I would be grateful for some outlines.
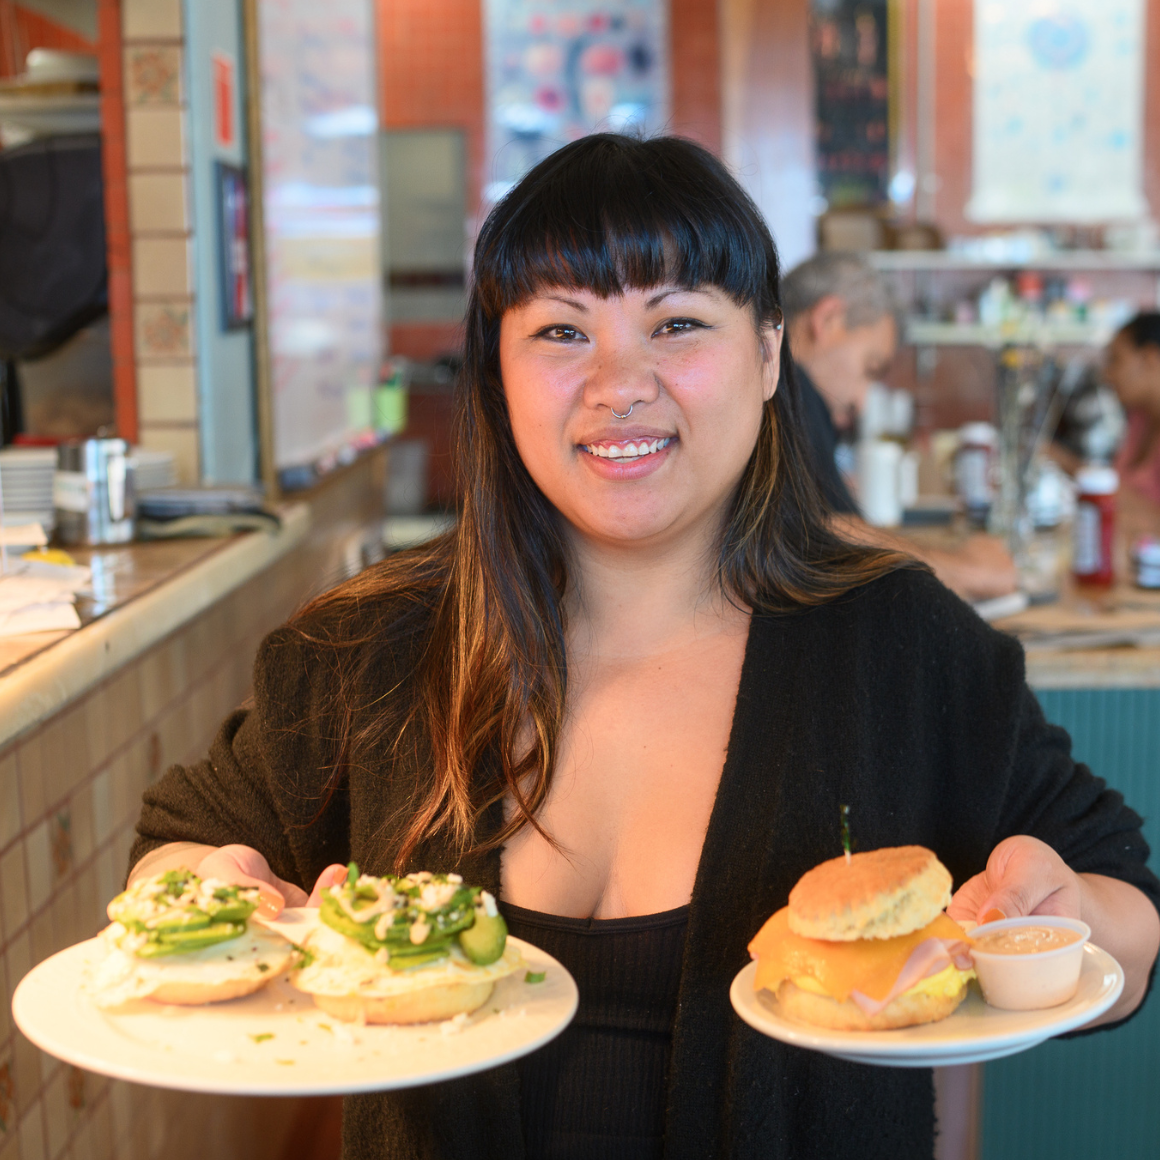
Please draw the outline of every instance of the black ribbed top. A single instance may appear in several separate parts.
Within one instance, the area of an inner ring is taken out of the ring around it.
[[[538,946],[559,960],[574,976],[579,990],[579,1008],[570,1027],[544,1048],[520,1060],[521,1113],[527,1160],[651,1160],[662,1156],[668,1057],[677,1004],[688,907],[650,915],[608,920],[565,918],[501,903],[510,933]]]

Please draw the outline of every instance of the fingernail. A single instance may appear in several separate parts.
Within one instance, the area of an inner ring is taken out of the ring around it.
[[[992,908],[982,917],[981,924],[1005,920],[1007,916],[1005,912],[998,908]]]

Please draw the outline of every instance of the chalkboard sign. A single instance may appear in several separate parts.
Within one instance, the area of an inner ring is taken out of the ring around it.
[[[816,87],[816,150],[819,191],[830,209],[877,205],[887,201],[890,168],[888,50],[888,0],[813,0],[811,7],[811,45]]]

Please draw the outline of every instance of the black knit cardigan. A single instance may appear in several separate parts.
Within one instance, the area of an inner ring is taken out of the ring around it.
[[[1034,834],[1055,848],[1073,869],[1110,875],[1134,883],[1160,906],[1160,884],[1145,866],[1148,853],[1137,816],[1101,781],[1071,759],[1068,735],[1047,723],[1025,682],[1021,647],[989,627],[927,573],[908,570],[893,573],[820,608],[751,620],[729,745],[693,891],[668,1075],[665,1155],[673,1160],[752,1156],[770,1160],[827,1160],[842,1155],[899,1160],[931,1158],[935,1131],[931,1071],[868,1067],[784,1045],[757,1034],[735,1016],[728,1001],[729,984],[748,958],[746,945],[805,870],[839,852],[839,806],[847,803],[857,848],[917,843],[934,849],[959,884],[983,869],[993,845],[1010,834]],[[425,613],[365,608],[358,629],[372,628],[376,643],[347,648],[351,625],[324,615],[272,633],[256,658],[254,704],[228,717],[205,762],[173,770],[146,792],[133,861],[162,842],[245,843],[263,851],[277,874],[308,889],[326,864],[354,859],[369,873],[389,872],[398,846],[399,825],[424,780],[425,761],[383,743],[364,752],[329,789],[342,708],[335,703],[336,674],[343,663],[361,667],[357,693],[344,702],[356,724],[368,705],[407,707],[408,679],[424,640]],[[509,1065],[465,1079],[398,1092],[348,1097],[343,1117],[346,1160],[422,1157],[426,1160],[519,1160],[523,1156],[517,1068]],[[500,894],[500,853],[466,855],[435,838],[418,850],[409,868],[451,871]],[[494,810],[480,821],[481,834],[499,822]]]

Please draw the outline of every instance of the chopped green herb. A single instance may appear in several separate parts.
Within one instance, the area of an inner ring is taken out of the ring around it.
[[[256,1043],[260,1043],[275,1038],[274,1033],[259,1033],[257,1034],[251,1034],[249,1037]]]
[[[525,982],[529,984],[535,984],[542,983],[546,977],[546,971],[541,971],[537,972],[527,971],[525,977]]]
[[[264,962],[259,962],[256,964],[258,970],[263,973],[267,972],[270,969],[268,964]]]

